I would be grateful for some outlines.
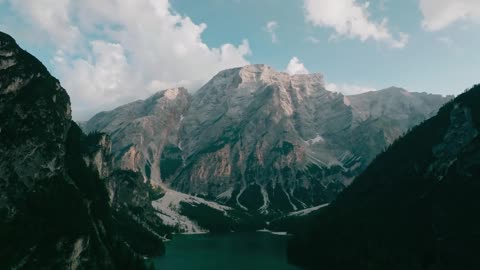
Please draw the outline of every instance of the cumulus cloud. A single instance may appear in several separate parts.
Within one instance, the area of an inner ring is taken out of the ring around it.
[[[69,12],[70,4],[70,0],[40,0],[36,1],[30,0],[5,0],[5,2],[9,2],[14,10],[18,12],[21,17],[28,18],[35,28],[43,30],[48,34],[47,38],[53,42],[57,42],[59,47],[66,50],[69,49],[73,50],[75,46],[79,41],[81,35],[78,28],[72,24]]]
[[[480,1],[476,0],[420,0],[420,9],[424,17],[422,24],[424,28],[429,31],[438,31],[458,21],[464,21],[480,23]]]
[[[293,57],[289,62],[285,71],[291,75],[304,74],[309,74],[309,72],[307,68],[304,65],[297,57]]]
[[[327,83],[325,87],[328,91],[341,93],[345,95],[354,95],[368,92],[377,90],[374,88],[356,85],[348,84],[340,84],[340,85],[333,83]]]
[[[265,30],[270,34],[272,43],[277,43],[278,41],[278,40],[277,36],[276,31],[278,27],[278,23],[275,21],[270,21],[266,23]]]
[[[173,11],[168,0],[128,0],[124,1],[108,0],[99,1],[95,0],[6,0],[17,14],[32,26],[32,32],[41,31],[57,51],[52,60],[55,64],[56,72],[72,97],[72,104],[75,119],[85,119],[98,110],[108,109],[131,100],[145,97],[155,92],[169,87],[182,86],[195,90],[220,70],[250,64],[246,58],[251,52],[248,40],[243,40],[237,45],[227,43],[213,49],[203,42],[202,35],[207,26],[203,23],[195,24],[189,17],[180,15]]]
[[[382,42],[393,48],[403,48],[407,45],[409,38],[407,34],[399,32],[396,37],[391,33],[387,25],[389,21],[385,18],[379,22],[375,22],[371,20],[368,10],[369,6],[369,1],[362,5],[355,0],[305,0],[304,5],[306,20],[314,26],[332,28],[336,31],[332,38],[344,37],[351,38],[358,38],[363,42],[370,39],[375,41]]]

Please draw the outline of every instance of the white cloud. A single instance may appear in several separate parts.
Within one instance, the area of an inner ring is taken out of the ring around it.
[[[343,84],[339,85],[334,83],[327,83],[325,87],[328,91],[341,93],[345,95],[354,95],[372,91],[373,91],[377,90],[374,88],[356,85],[348,84]]]
[[[40,0],[36,1],[30,0],[8,0],[14,10],[18,11],[19,15],[28,18],[33,23],[35,28],[43,30],[49,34],[48,39],[53,42],[57,42],[59,47],[66,49],[73,49],[80,39],[80,32],[76,26],[72,25],[69,12],[70,6],[70,0]]]
[[[466,21],[480,23],[480,1],[476,0],[420,0],[420,9],[424,17],[422,24],[424,28],[429,31],[438,31],[458,21]]]
[[[114,106],[121,102],[137,98],[138,92],[132,91],[137,87],[142,86],[142,82],[138,75],[129,64],[123,46],[117,43],[110,43],[103,41],[96,40],[91,42],[89,53],[83,58],[73,60],[66,58],[64,51],[58,50],[54,58],[54,62],[59,72],[60,77],[65,79],[63,81],[63,86],[68,90],[71,97],[76,114],[81,116],[91,114],[93,109]],[[139,89],[140,93],[146,89]]]
[[[293,57],[288,64],[287,69],[286,67],[286,72],[292,75],[301,74],[309,74],[309,72],[304,65],[297,57]]]
[[[278,23],[275,21],[270,21],[266,23],[265,30],[270,34],[272,43],[277,43],[278,41],[278,40],[277,36],[276,31],[278,28]]]
[[[145,97],[156,91],[175,86],[184,86],[194,91],[219,71],[224,69],[250,64],[246,58],[251,52],[248,40],[243,40],[239,45],[225,44],[213,49],[203,42],[202,35],[207,26],[203,24],[196,24],[188,17],[180,15],[173,11],[168,0],[100,0],[8,0],[15,11],[32,25],[32,32],[41,31],[58,51],[53,60],[56,65],[56,72],[72,97],[72,104],[75,119],[83,119],[100,110],[108,109],[131,100]]]
[[[362,5],[355,0],[304,0],[305,15],[308,22],[315,26],[333,28],[336,34],[332,38],[342,37],[353,38],[358,38],[363,42],[370,39],[375,41],[382,42],[393,48],[402,48],[407,45],[409,38],[407,34],[399,32],[396,38],[391,33],[387,26],[388,21],[385,17],[380,23],[371,21],[369,11],[368,13],[369,1]]]

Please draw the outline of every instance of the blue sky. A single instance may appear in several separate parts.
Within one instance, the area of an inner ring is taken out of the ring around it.
[[[204,41],[215,46],[224,42],[237,42],[243,38],[248,38],[253,52],[249,60],[254,63],[267,63],[279,70],[283,70],[292,56],[297,56],[311,72],[322,72],[328,81],[375,88],[383,88],[394,85],[404,87],[413,91],[424,91],[443,94],[458,93],[473,84],[480,82],[480,54],[475,52],[480,45],[480,26],[472,24],[457,23],[439,31],[433,32],[425,31],[421,26],[423,18],[418,2],[413,0],[384,2],[382,11],[382,1],[371,1],[372,20],[376,21],[384,17],[389,18],[389,28],[410,34],[409,43],[402,49],[393,49],[371,40],[364,42],[357,39],[341,38],[334,41],[329,41],[332,29],[315,27],[305,22],[302,1],[282,1],[281,6],[278,1],[271,0],[261,1],[251,0],[229,1],[209,1],[210,5],[206,6],[200,1],[173,0],[172,4],[181,14],[188,14],[195,22],[205,22],[208,26],[203,35]],[[277,34],[278,42],[274,44],[262,28],[269,20],[278,22]],[[318,40],[318,45],[308,41],[310,36]]]
[[[480,46],[480,0],[380,0],[365,1],[355,0],[169,0],[127,0],[123,1],[99,0],[0,0],[0,29],[14,36],[20,45],[38,57],[62,83],[72,97],[74,118],[84,121],[94,113],[135,99],[142,98],[167,87],[185,86],[193,92],[221,69],[256,63],[268,64],[279,70],[294,73],[318,72],[325,75],[327,89],[349,94],[395,86],[403,87],[409,90],[442,94],[457,94],[480,81],[480,55],[477,51]]]

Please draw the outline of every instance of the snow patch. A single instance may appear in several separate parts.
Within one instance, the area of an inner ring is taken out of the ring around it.
[[[83,238],[79,238],[74,244],[71,256],[70,257],[70,269],[78,269],[80,265],[80,258],[79,258],[84,249],[84,240]]]
[[[288,201],[294,210],[297,210],[298,209],[295,204],[293,204],[292,200],[291,202],[290,194],[286,192],[287,191],[283,188],[285,187],[282,187],[283,192],[286,194]]]
[[[314,164],[315,164],[320,167],[326,167],[330,166],[326,163],[315,157],[312,153],[307,151],[305,154],[307,158],[307,160]]]
[[[309,145],[313,145],[319,143],[324,143],[325,141],[325,140],[321,135],[317,134],[318,135],[314,138],[306,141],[307,144]]]
[[[237,205],[244,210],[248,211],[248,208],[247,208],[240,203],[239,200],[240,197],[246,189],[246,186],[244,186],[240,191],[237,196],[236,199]]]
[[[158,211],[157,215],[161,218],[165,225],[174,227],[178,227],[179,231],[189,233],[205,233],[207,231],[201,227],[188,217],[181,214],[181,204],[186,203],[192,205],[203,205],[222,212],[226,216],[228,216],[228,211],[234,210],[232,208],[197,197],[185,194],[172,190],[164,188],[166,192],[163,197],[156,201],[152,202],[152,206]]]
[[[233,187],[228,189],[227,190],[220,194],[215,198],[218,200],[225,201],[229,201],[227,200],[231,199],[234,189]]]
[[[311,213],[320,209],[328,206],[329,205],[328,203],[326,204],[320,205],[318,206],[305,209],[302,210],[289,213],[288,216],[297,216],[295,217],[305,216]]]
[[[270,202],[269,198],[268,193],[263,185],[262,187],[261,185],[261,192],[263,199],[263,204],[259,209],[259,211],[263,214],[268,214],[268,208],[270,204]]]
[[[275,235],[286,236],[290,235],[287,233],[289,232],[277,232],[271,231],[267,229],[260,229],[262,230],[257,230],[257,232],[268,233]]]

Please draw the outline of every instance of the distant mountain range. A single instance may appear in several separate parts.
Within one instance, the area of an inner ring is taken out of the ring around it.
[[[289,254],[291,261],[307,269],[379,269],[429,269],[433,270],[464,269],[480,269],[480,260],[477,255],[480,248],[480,154],[480,84],[443,106],[436,116],[424,122],[390,146],[388,150],[377,157],[359,177],[328,207],[324,208],[310,224],[296,231],[297,235],[290,245]]]
[[[158,93],[145,100],[133,102],[108,112],[99,113],[83,125],[85,132],[99,131],[111,134],[115,167],[139,172],[155,185],[162,183],[177,191],[197,196],[251,212],[274,215],[295,211],[330,202],[383,150],[409,129],[437,112],[441,105],[452,98],[423,93],[411,93],[401,88],[393,88],[352,96],[346,96],[325,90],[323,77],[319,74],[290,76],[286,73],[276,71],[265,65],[252,65],[220,72],[193,95],[183,88],[169,89]]]

